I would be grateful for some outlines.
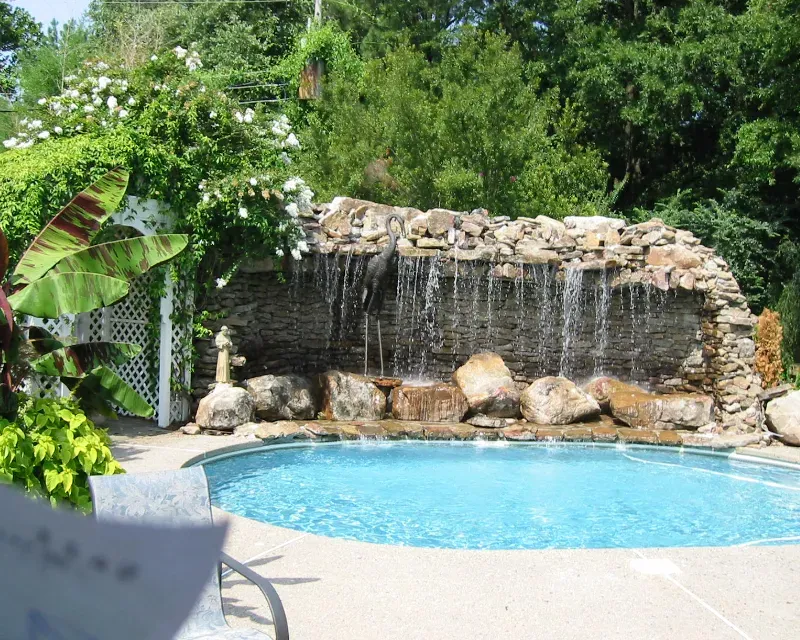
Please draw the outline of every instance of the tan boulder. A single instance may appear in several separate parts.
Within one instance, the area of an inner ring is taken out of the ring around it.
[[[405,385],[394,388],[391,393],[392,405],[392,416],[399,420],[406,420],[428,422],[460,422],[469,409],[468,401],[458,386],[441,383],[432,385],[420,386]]]
[[[609,395],[611,412],[614,417],[634,428],[661,429],[696,429],[714,422],[714,405],[711,397],[700,394],[676,394],[656,395],[634,388],[632,389],[613,389]]]
[[[699,267],[702,263],[702,259],[689,249],[681,245],[672,244],[657,246],[652,246],[647,257],[647,264],[654,266],[673,266],[682,269],[688,269]]]
[[[427,212],[427,221],[428,233],[434,237],[443,237],[447,235],[449,230],[454,228],[456,216],[452,211],[441,209],[432,209]]]
[[[236,427],[251,421],[253,417],[255,406],[253,399],[247,390],[227,384],[219,383],[209,394],[200,400],[195,420],[196,424],[205,429],[232,430]]]
[[[521,395],[521,410],[524,417],[531,422],[549,425],[566,425],[596,416],[600,413],[600,406],[589,394],[581,390],[572,382],[566,378],[549,376],[534,381]]]
[[[628,391],[633,392],[642,390],[635,386],[620,381],[614,378],[608,377],[599,377],[592,380],[583,387],[584,391],[597,401],[603,412],[608,413],[610,409],[610,396],[613,391]]]
[[[487,352],[473,355],[470,359],[453,374],[453,379],[467,399],[471,412],[493,417],[516,417],[519,412],[519,402],[520,394],[508,369],[500,356],[493,353]]]
[[[320,376],[320,384],[322,392],[322,412],[328,420],[353,420],[357,419],[372,420],[379,420],[383,418],[386,406],[386,396],[366,377],[356,374],[337,371],[330,371]]]
[[[784,396],[773,399],[766,406],[766,419],[768,428],[782,436],[781,441],[788,445],[800,446],[800,391],[794,391]]]

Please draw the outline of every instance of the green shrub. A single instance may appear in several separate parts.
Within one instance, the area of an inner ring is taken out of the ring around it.
[[[72,401],[65,399],[59,400],[22,398],[16,421],[0,420],[0,481],[14,483],[37,495],[48,498],[53,506],[66,501],[87,512],[92,510],[88,482],[89,475],[111,475],[125,472],[113,456],[109,447],[110,442],[105,431],[98,429]]]

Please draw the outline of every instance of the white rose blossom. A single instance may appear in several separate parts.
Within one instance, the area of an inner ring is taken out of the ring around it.
[[[100,90],[104,90],[110,85],[112,81],[111,78],[105,76],[101,76],[98,80],[98,85]],[[74,96],[72,97],[76,97],[78,96]]]
[[[47,101],[47,99],[45,98],[40,98],[37,102],[38,105],[45,105]]]
[[[93,112],[94,110],[94,106],[90,105],[85,105],[83,108],[84,112],[89,113]]]
[[[121,109],[118,113],[118,115],[120,118],[124,118],[128,116],[129,112],[125,109]]]
[[[299,261],[302,259],[302,255],[300,251],[296,248],[291,249],[291,254],[294,259],[294,260]]]
[[[290,133],[286,139],[283,143],[285,147],[296,148],[300,148],[300,144],[297,138],[294,133]]]
[[[39,132],[37,137],[43,140],[48,139],[50,136],[50,132],[46,130],[42,130],[44,131]]]
[[[63,133],[63,131],[62,127],[58,126],[54,127],[54,132],[59,135]]]
[[[176,46],[173,50],[173,51],[178,59],[184,59],[187,53],[187,50],[182,48],[181,46]]]
[[[291,203],[287,205],[286,206],[286,212],[293,218],[299,217],[298,216],[299,212],[298,207],[296,203]]]
[[[137,103],[136,102],[135,98],[131,97],[127,100],[127,105],[129,106],[133,106]]]
[[[8,149],[16,147],[18,143],[18,139],[14,137],[8,139],[3,141],[3,143],[4,147]]]
[[[256,186],[257,184],[257,180],[255,177],[251,177],[249,180],[250,185],[252,186]]]
[[[96,97],[93,101],[93,105],[96,106],[101,106],[102,104],[102,100],[100,97]]]
[[[238,215],[242,218],[244,219],[248,218],[249,212],[248,214],[248,210],[244,207],[240,207],[238,211]]]
[[[158,56],[154,54],[152,56],[151,54],[150,60],[153,61],[153,62],[158,60]]]
[[[216,287],[219,289],[224,288],[228,283],[227,279],[221,278],[217,278],[216,281]]]
[[[275,251],[276,256],[281,257],[285,256],[284,255],[284,251],[280,248],[277,248]]]

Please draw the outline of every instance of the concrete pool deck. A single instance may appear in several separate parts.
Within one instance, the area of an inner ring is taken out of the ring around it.
[[[791,639],[800,637],[800,546],[647,549],[490,551],[429,549],[371,544],[323,537],[264,524],[215,510],[215,517],[227,519],[231,527],[225,550],[271,580],[285,604],[292,640],[509,639],[535,638],[580,639],[770,638]],[[109,426],[115,455],[128,472],[177,468],[192,458],[231,445],[260,444],[239,436],[188,436],[122,420]],[[258,591],[233,574],[223,578],[223,593],[228,618],[233,626],[252,626],[271,634],[268,611]],[[800,461],[800,455],[785,447],[775,454]]]

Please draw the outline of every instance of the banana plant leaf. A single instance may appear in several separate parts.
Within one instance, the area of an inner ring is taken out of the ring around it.
[[[88,415],[95,414],[99,414],[108,418],[117,419],[118,415],[113,409],[107,400],[102,397],[97,390],[97,383],[89,384],[85,388],[83,384],[88,378],[62,378],[61,380],[70,390],[72,395],[78,402],[82,410]]]
[[[87,273],[63,273],[45,276],[8,297],[8,301],[16,312],[42,318],[57,318],[62,315],[86,312],[110,305],[127,295],[129,290],[129,283],[122,280],[99,274]]]
[[[22,257],[15,270],[13,285],[30,284],[43,276],[57,263],[66,256],[86,248],[105,220],[117,210],[127,188],[129,177],[127,171],[116,169],[111,171],[78,195],[58,213],[33,241]]]
[[[181,234],[167,234],[126,239],[92,246],[63,258],[55,265],[50,273],[81,272],[97,273],[124,280],[130,280],[144,273],[154,266],[164,262],[179,254],[188,245],[188,236]]]
[[[154,410],[135,390],[126,383],[112,370],[104,366],[98,366],[82,378],[62,378],[63,382],[70,388],[75,396],[82,400],[94,395],[94,402],[101,400],[141,417],[148,418],[153,416]]]
[[[28,328],[28,342],[38,355],[44,355],[49,353],[64,346],[54,335],[42,327],[36,326],[32,326]]]
[[[58,348],[37,359],[33,360],[30,364],[33,370],[44,375],[55,376],[65,376],[73,378],[80,378],[100,366],[121,365],[127,362],[141,352],[141,346],[133,344],[106,342],[91,342]]]

